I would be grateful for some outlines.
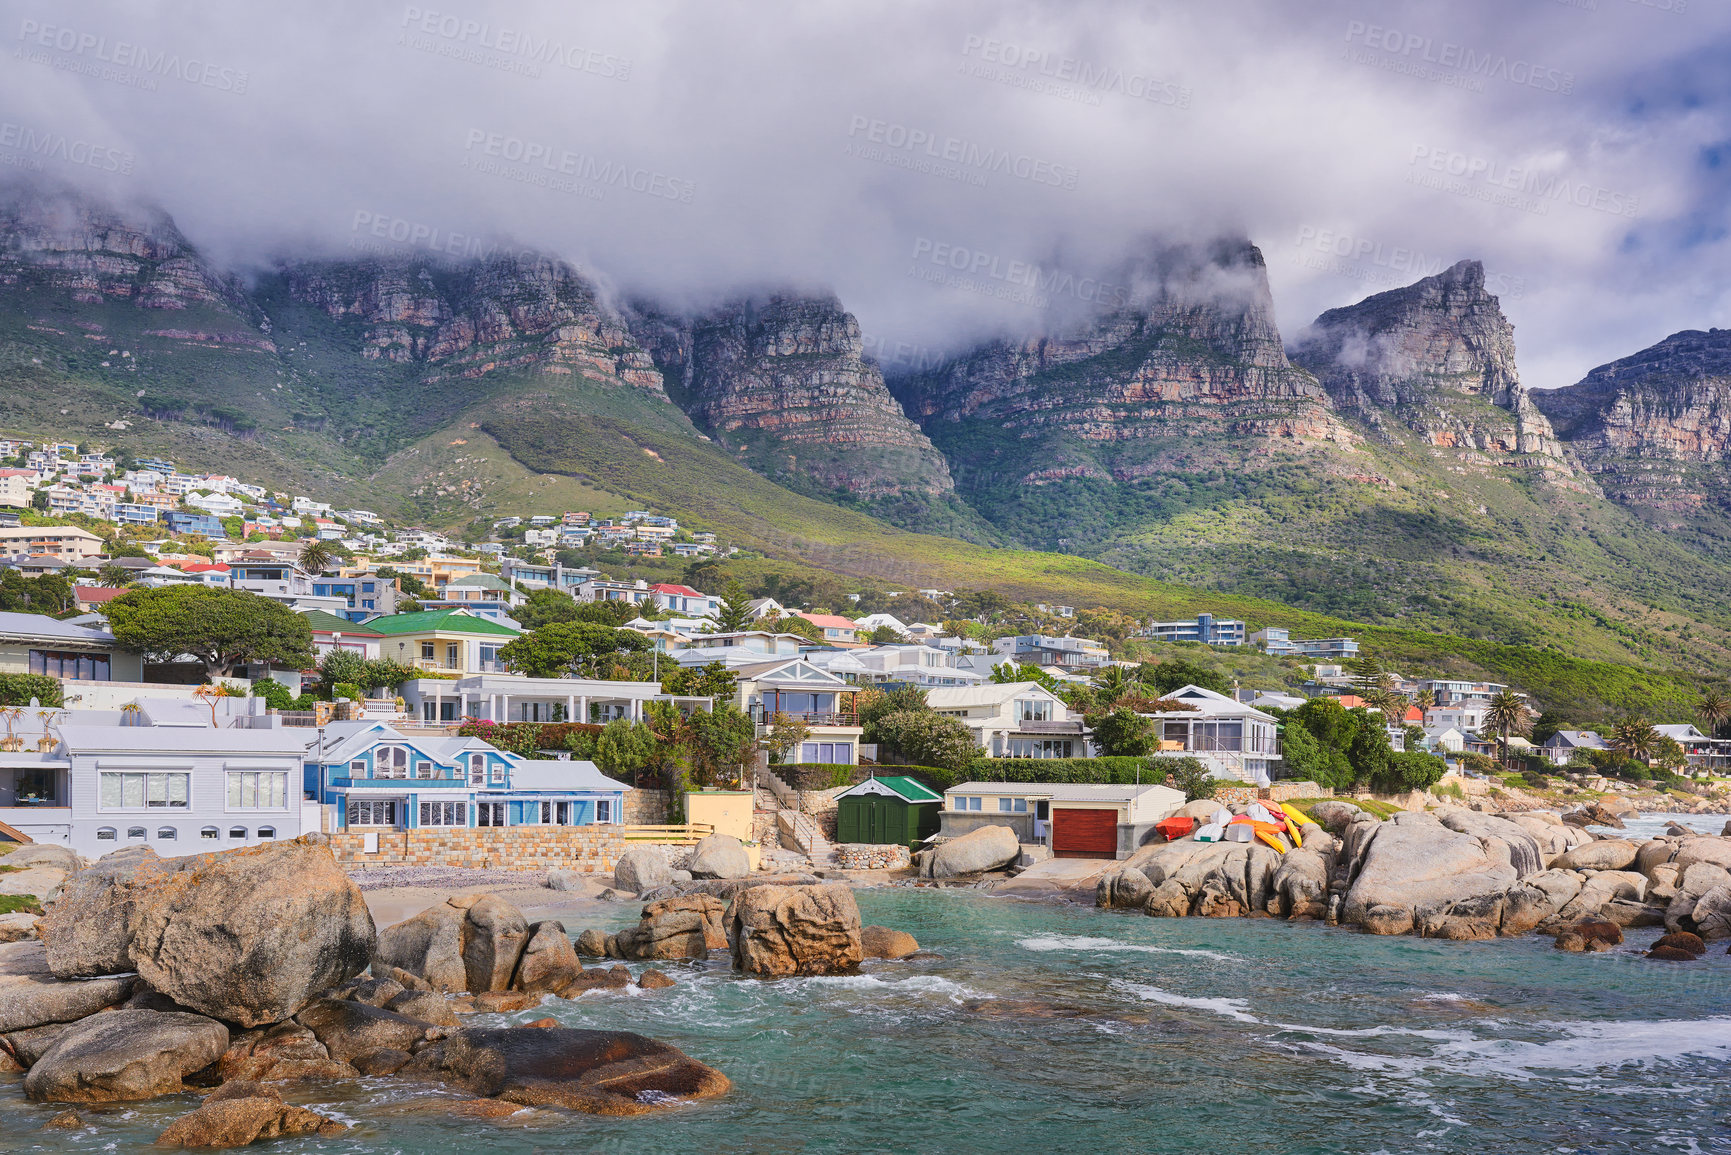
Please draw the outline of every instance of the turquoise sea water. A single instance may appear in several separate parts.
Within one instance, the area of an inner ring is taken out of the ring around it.
[[[733,1077],[737,1089],[727,1098],[627,1120],[532,1112],[498,1123],[455,1118],[446,1110],[459,1096],[378,1078],[289,1097],[356,1124],[346,1137],[272,1142],[270,1152],[863,1152],[1580,1152],[1731,1152],[1731,960],[1720,943],[1698,964],[1650,963],[1631,949],[1657,932],[1634,932],[1629,950],[1601,955],[1560,954],[1543,936],[1478,944],[1372,937],[1318,925],[1259,920],[1175,920],[989,897],[978,892],[886,889],[858,893],[865,920],[910,930],[931,953],[910,961],[870,963],[860,976],[757,982],[734,977],[719,964],[669,968],[679,987],[647,994],[592,994],[493,1021],[554,1016],[567,1025],[636,1030],[674,1043]],[[94,1127],[71,1136],[36,1130],[56,1109],[25,1103],[14,1075],[0,1080],[0,1149],[38,1151],[142,1150],[166,1122],[194,1106],[192,1096],[86,1113]],[[613,906],[616,926],[636,912]]]

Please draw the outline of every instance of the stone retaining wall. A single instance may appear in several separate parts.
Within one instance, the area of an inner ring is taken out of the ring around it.
[[[876,870],[903,869],[911,866],[911,855],[908,847],[900,844],[840,844],[835,847],[835,861],[840,868],[851,870]]]
[[[668,796],[666,791],[639,788],[624,793],[623,822],[628,825],[663,825],[668,823],[667,810]]]
[[[606,826],[535,826],[500,827],[436,828],[380,831],[377,854],[363,853],[365,834],[353,832],[330,834],[330,848],[340,864],[355,866],[380,865],[411,865],[516,870],[567,869],[607,875],[613,871],[625,845],[622,833]]]

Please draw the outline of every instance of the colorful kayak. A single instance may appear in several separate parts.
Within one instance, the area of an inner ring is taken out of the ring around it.
[[[1258,839],[1283,854],[1288,852],[1291,848],[1282,837],[1264,829],[1256,829],[1255,834]]]

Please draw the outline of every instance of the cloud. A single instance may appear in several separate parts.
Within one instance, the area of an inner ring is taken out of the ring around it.
[[[1024,291],[1004,272],[1106,276],[1149,236],[1172,242],[1240,232],[1263,246],[1283,328],[1294,334],[1318,312],[1478,256],[1517,326],[1523,376],[1534,387],[1557,386],[1679,328],[1731,324],[1725,151],[1731,138],[1731,10],[1675,0],[1249,3],[1126,5],[1085,0],[879,4],[703,2],[354,5],[328,0],[269,6],[26,0],[10,9],[0,120],[129,154],[126,174],[46,158],[45,172],[162,206],[217,260],[239,267],[377,243],[466,247],[511,242],[556,251],[625,291],[698,304],[741,288],[780,284],[832,287],[879,343],[954,350],[991,333],[1038,331],[1074,303]],[[938,247],[967,252],[966,269],[922,277]]]

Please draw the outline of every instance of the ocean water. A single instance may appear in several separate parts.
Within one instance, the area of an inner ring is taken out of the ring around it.
[[[1639,841],[1664,835],[1669,824],[1675,821],[1703,835],[1719,835],[1728,822],[1727,815],[1671,813],[1644,813],[1625,820],[1621,831],[1608,827],[1592,827],[1592,831]]]
[[[1685,1152],[1731,1151],[1731,962],[1722,943],[1696,964],[1651,963],[1634,950],[1657,932],[1635,932],[1625,950],[1592,956],[1557,953],[1543,936],[1476,944],[1373,937],[1339,929],[1266,920],[1176,920],[990,897],[978,891],[883,889],[858,893],[865,920],[910,930],[930,953],[908,961],[869,963],[860,975],[760,982],[735,977],[718,963],[667,967],[679,986],[647,994],[594,993],[492,1021],[522,1021],[550,1014],[569,1026],[630,1029],[672,1042],[734,1079],[729,1097],[623,1120],[531,1111],[498,1123],[453,1117],[454,1094],[380,1078],[290,1094],[290,1098],[355,1124],[342,1138],[276,1141],[271,1152],[1121,1152]],[[16,1077],[0,1077],[0,1149],[24,1151],[127,1151],[145,1148],[164,1124],[196,1104],[192,1096],[84,1111],[93,1127],[71,1135],[37,1129],[58,1109],[25,1103]]]

